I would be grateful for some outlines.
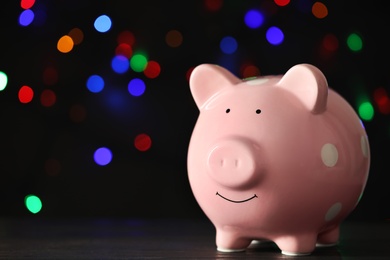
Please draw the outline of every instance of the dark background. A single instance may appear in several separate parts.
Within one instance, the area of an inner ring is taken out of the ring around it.
[[[372,161],[369,179],[364,196],[350,218],[365,220],[390,219],[390,169],[389,165],[390,129],[390,115],[379,112],[373,96],[374,90],[384,87],[389,95],[389,22],[384,5],[377,1],[323,1],[330,11],[325,19],[316,19],[310,11],[314,1],[293,1],[284,7],[277,6],[272,0],[244,1],[224,0],[220,9],[213,11],[207,9],[204,1],[61,1],[37,0],[32,9],[44,13],[45,19],[25,27],[18,25],[18,17],[23,10],[19,1],[5,1],[0,8],[0,71],[6,72],[9,80],[7,86],[0,94],[0,216],[33,216],[24,205],[25,195],[34,194],[42,200],[43,208],[37,215],[53,217],[83,216],[112,217],[169,217],[190,218],[204,217],[192,195],[187,177],[186,160],[188,144],[198,113],[189,91],[187,72],[193,67],[202,63],[214,63],[226,66],[238,76],[242,76],[241,65],[250,63],[258,67],[262,75],[284,73],[293,65],[305,62],[318,66],[327,77],[329,85],[345,97],[356,110],[363,96],[374,105],[375,114],[372,120],[364,122],[370,140]],[[131,70],[124,75],[115,74],[110,67],[117,41],[118,34],[126,29],[135,35],[134,49],[145,50],[150,58],[161,64],[161,74],[153,80]],[[56,49],[57,40],[77,26],[84,32],[84,40],[69,53],[61,53]],[[261,28],[249,29],[244,23],[244,14],[251,8],[262,10],[267,16]],[[275,24],[285,32],[285,41],[279,46],[270,45],[265,38],[266,29]],[[102,93],[90,93],[86,87],[86,78],[95,73],[105,76],[106,84]],[[127,82],[133,77],[139,77],[146,81],[146,91],[141,97],[132,97],[127,92]],[[109,147],[113,153],[111,164],[100,166],[93,161],[93,151],[103,146]],[[234,36],[238,43],[238,51],[232,55],[223,54],[218,46],[224,36]],[[93,27],[94,20],[101,14],[107,14],[113,20],[112,28],[106,33],[99,33]],[[143,153],[134,147],[134,137],[141,133],[147,133],[152,138],[152,147]],[[363,38],[363,49],[358,52],[351,52],[345,43],[349,33],[357,33]],[[183,43],[177,48],[169,47],[165,40],[165,34],[174,28],[183,34]],[[328,32],[337,37],[339,45],[336,51],[327,53],[321,49],[321,42]],[[18,92],[22,85],[30,85],[36,93],[31,103],[23,104],[18,101]],[[57,100],[53,107],[41,106],[39,95],[45,88],[56,92]],[[58,83],[49,86],[44,83],[42,73],[50,65],[58,70]],[[70,110],[76,103],[86,110],[85,120],[76,123],[70,119]],[[48,170],[48,162],[57,162],[55,171]]]

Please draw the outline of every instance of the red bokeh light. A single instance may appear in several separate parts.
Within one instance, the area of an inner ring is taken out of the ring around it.
[[[21,87],[18,93],[18,97],[20,102],[23,103],[28,103],[32,101],[34,94],[34,92],[31,87],[25,85]]]
[[[161,68],[158,62],[154,61],[149,61],[144,71],[145,76],[149,78],[155,78],[160,75],[161,69]]]
[[[54,105],[56,101],[56,95],[53,91],[49,89],[45,89],[41,94],[40,99],[41,104],[46,107],[50,107]]]
[[[140,151],[146,151],[150,149],[152,142],[150,136],[144,133],[137,135],[134,141],[134,146]]]

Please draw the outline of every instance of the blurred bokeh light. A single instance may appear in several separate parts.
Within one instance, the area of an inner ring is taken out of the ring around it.
[[[194,199],[188,183],[186,164],[188,143],[199,112],[190,93],[188,83],[192,70],[201,63],[211,63],[223,66],[239,77],[246,78],[284,73],[291,67],[299,63],[310,63],[320,68],[326,76],[330,87],[342,95],[356,112],[367,130],[373,159],[367,188],[354,214],[355,218],[390,218],[389,160],[390,138],[389,49],[386,38],[387,27],[390,19],[385,8],[377,2],[288,0],[240,1],[216,0],[188,1],[72,1],[22,0],[5,2],[0,11],[2,34],[0,45],[0,91],[1,145],[0,180],[4,187],[0,191],[3,215],[16,216],[30,213],[51,216],[78,215],[169,216],[203,216]]]

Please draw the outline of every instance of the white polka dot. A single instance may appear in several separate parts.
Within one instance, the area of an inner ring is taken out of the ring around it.
[[[258,85],[263,84],[268,81],[268,78],[257,78],[259,79],[250,80],[246,82],[247,84],[252,85]]]
[[[369,155],[369,146],[367,136],[361,136],[361,147],[363,155],[363,156],[367,158]]]
[[[330,207],[325,216],[325,221],[329,221],[335,218],[340,212],[342,208],[342,204],[339,202],[336,203]]]
[[[321,150],[321,157],[324,164],[329,167],[332,167],[337,163],[338,159],[338,151],[336,147],[332,144],[328,143],[324,145]]]

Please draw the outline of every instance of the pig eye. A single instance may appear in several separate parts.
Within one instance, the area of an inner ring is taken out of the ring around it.
[[[226,113],[229,113],[230,112],[230,108],[228,108],[227,110],[226,108]]]
[[[258,108],[256,111],[256,114],[260,114],[261,112],[260,108],[259,110]]]

